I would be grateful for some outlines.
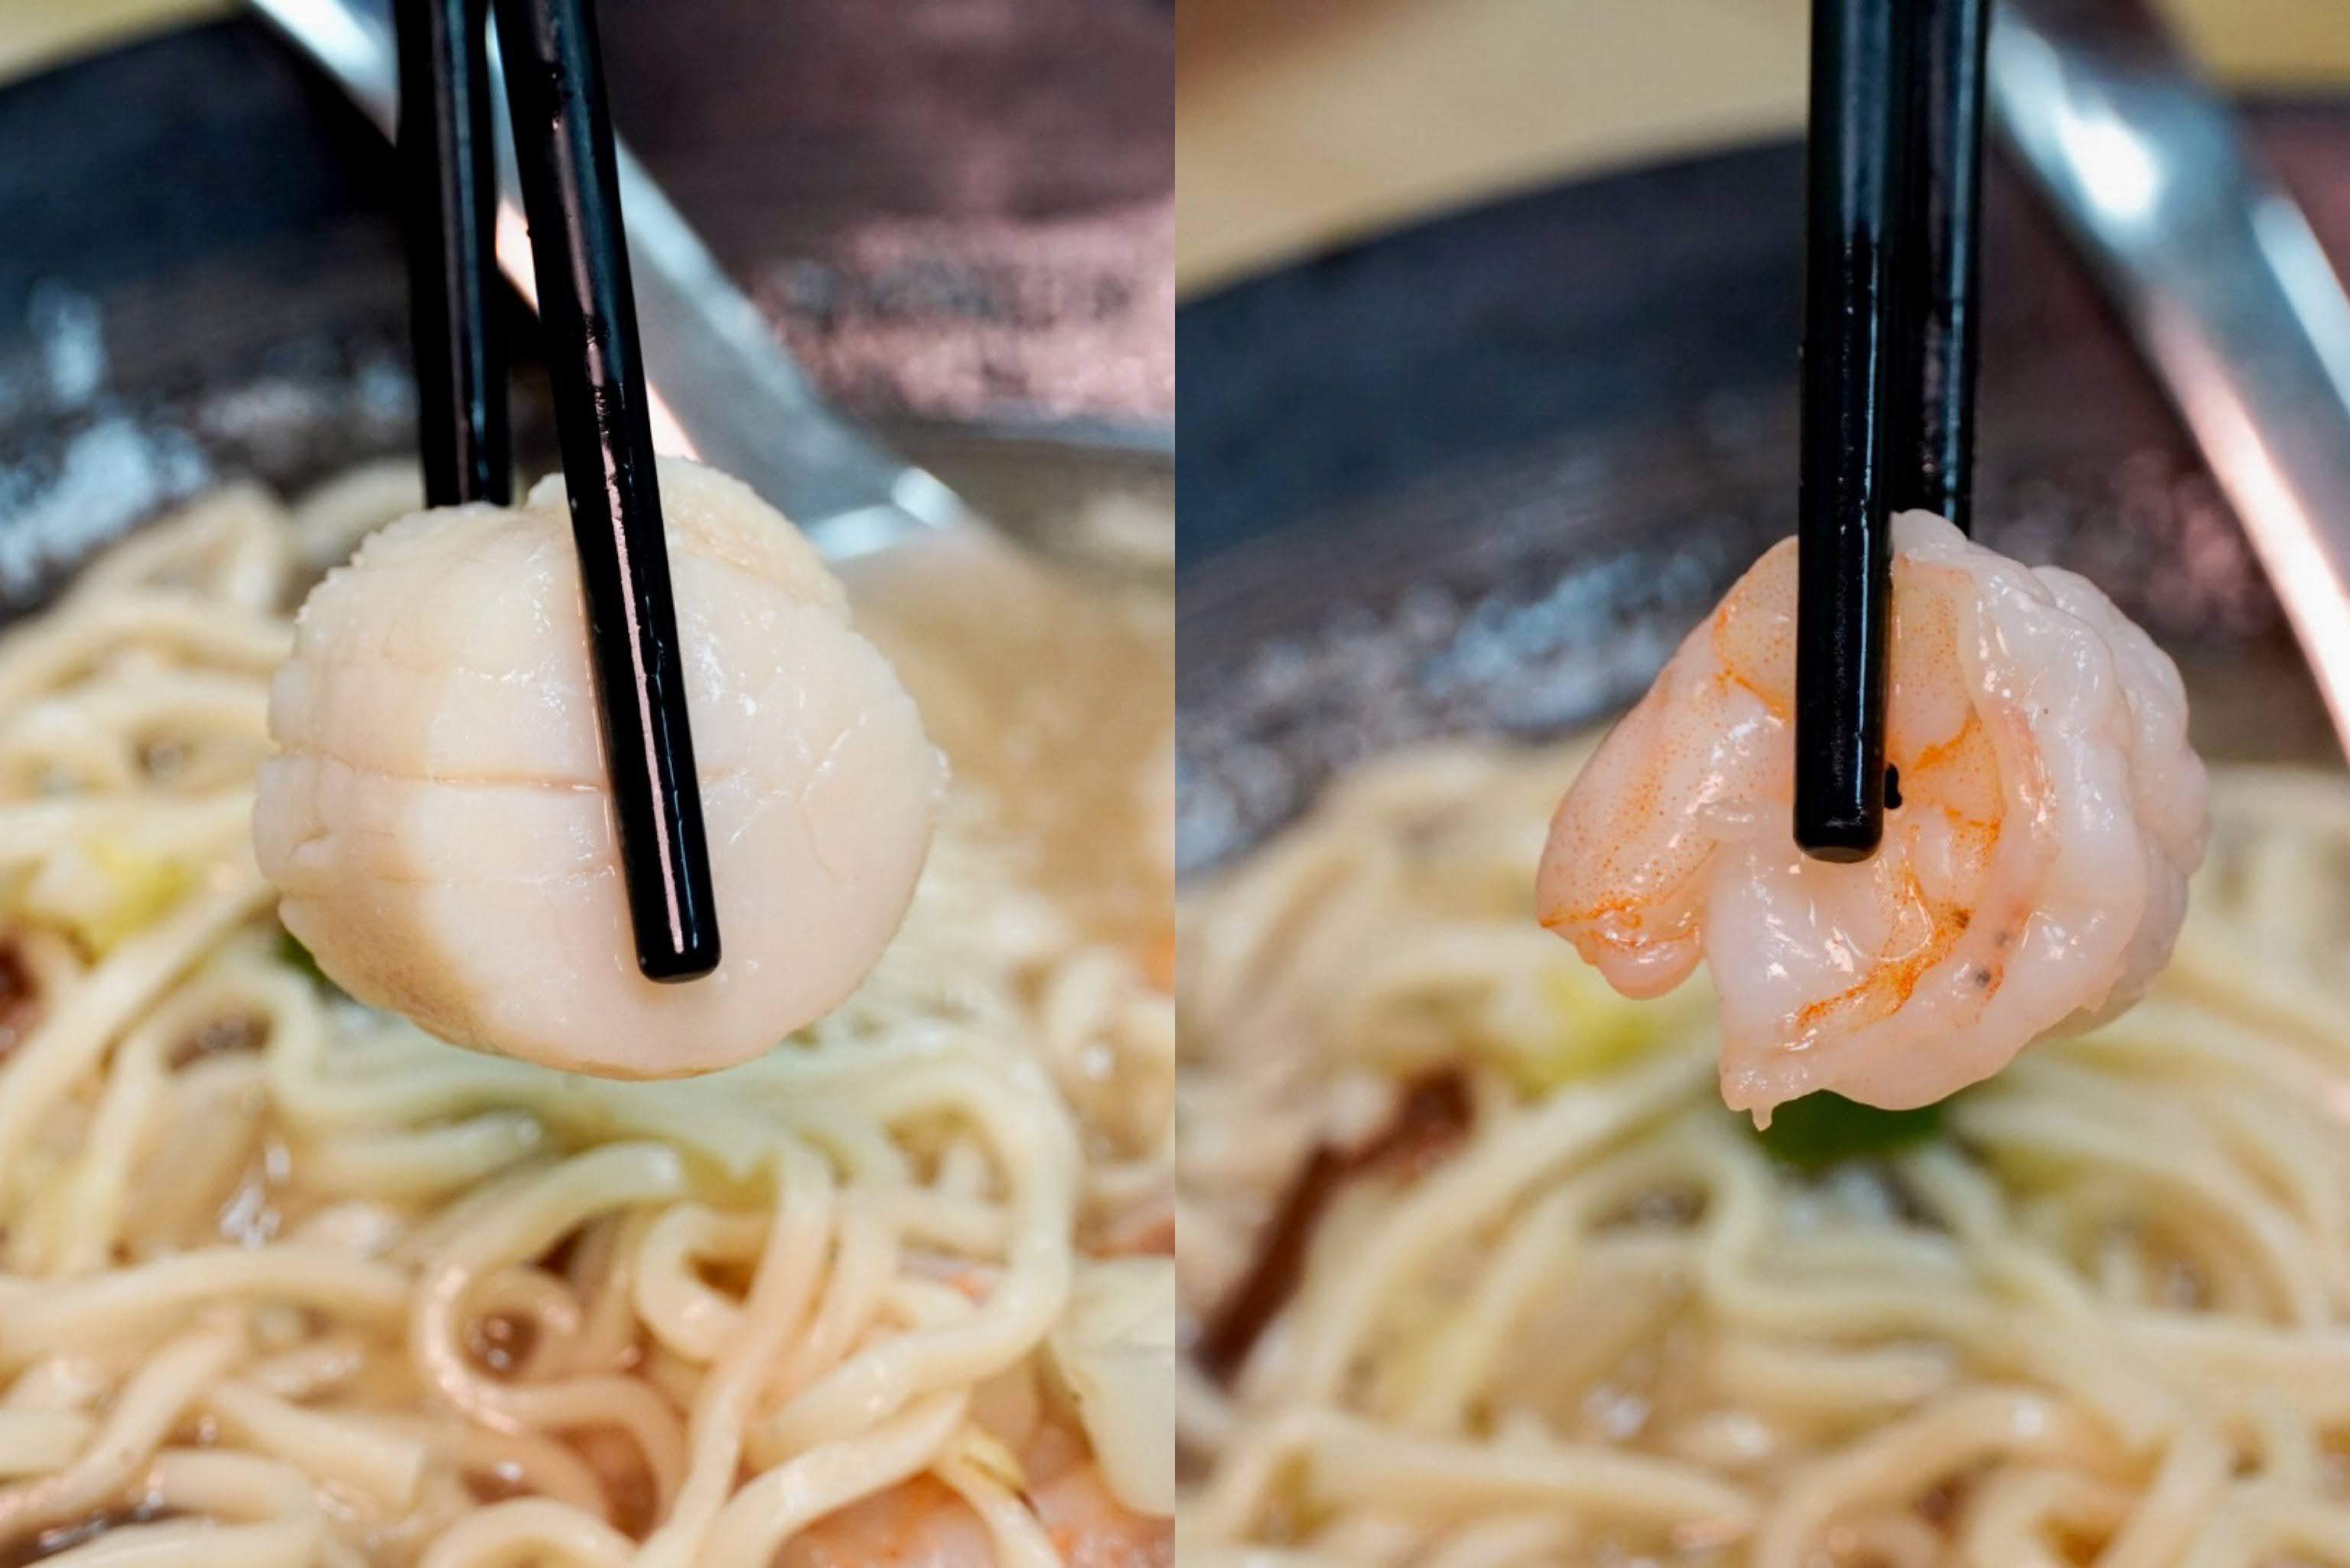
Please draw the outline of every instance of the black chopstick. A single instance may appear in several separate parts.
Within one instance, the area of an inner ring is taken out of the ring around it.
[[[1871,856],[1882,838],[1886,793],[1885,732],[1890,605],[1890,514],[1919,505],[1964,520],[1970,505],[1984,15],[1982,0],[1814,0],[1813,21],[1806,234],[1794,730],[1794,839],[1809,855],[1846,862]]]
[[[428,505],[510,501],[512,462],[504,348],[494,333],[490,297],[498,273],[494,252],[495,178],[486,44],[487,0],[400,0],[395,5],[400,94],[397,154],[406,224],[421,462]]]
[[[1799,494],[1799,587],[1795,679],[1794,837],[1802,849],[1822,858],[1856,861],[1873,853],[1881,836],[1884,791],[1884,713],[1890,588],[1886,410],[1889,273],[1897,103],[1901,82],[1894,0],[1814,0],[1812,36]]]
[[[696,774],[608,118],[592,10],[587,0],[495,0],[503,67],[533,248],[539,306],[603,722],[607,761],[640,971],[654,981],[691,980],[715,968],[720,950],[710,862]]]
[[[1979,262],[1988,5],[1985,0],[1903,0],[1908,54],[1905,126],[1899,140],[1903,167],[1895,255],[1893,350],[1888,504],[1892,512],[1921,508],[1943,515],[1962,530],[1970,530],[1978,323],[1974,304]]]

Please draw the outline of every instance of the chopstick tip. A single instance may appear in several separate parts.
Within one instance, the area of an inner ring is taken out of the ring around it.
[[[718,934],[713,925],[688,932],[682,941],[671,946],[639,946],[639,970],[646,980],[661,984],[683,983],[706,977],[717,969],[721,956]]]

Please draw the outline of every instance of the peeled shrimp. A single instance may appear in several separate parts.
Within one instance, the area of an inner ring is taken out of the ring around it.
[[[1720,998],[1723,1098],[1764,1124],[1775,1105],[1822,1088],[1888,1109],[1923,1106],[1996,1073],[2036,1038],[2116,1013],[2140,996],[2170,954],[2207,833],[2207,774],[2186,738],[2186,693],[2173,663],[2094,587],[2070,572],[2026,567],[1974,545],[1942,519],[1913,512],[1896,519],[1887,745],[1892,795],[1880,849],[1869,861],[1842,865],[1806,857],[1791,839],[1795,542],[1770,550],[1683,644],[1650,691],[1600,746],[1555,815],[1537,884],[1540,917],[1627,996],[1661,995],[1706,960]]]
[[[254,832],[261,867],[281,892],[281,919],[342,988],[457,1044],[600,1075],[648,1078],[705,1072],[748,1059],[840,1002],[868,971],[899,923],[922,867],[945,774],[889,662],[850,625],[843,591],[803,536],[738,483],[691,463],[663,462],[660,480],[723,954],[716,972],[686,985],[654,985],[638,973],[614,838],[573,545],[560,479],[541,483],[518,509],[468,506],[415,514],[380,531],[312,593],[270,696],[269,730],[283,751],[261,771]]]

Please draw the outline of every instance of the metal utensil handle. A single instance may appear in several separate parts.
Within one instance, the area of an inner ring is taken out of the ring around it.
[[[772,327],[734,285],[640,164],[620,145],[617,163],[656,446],[691,453],[741,478],[788,515],[833,559],[858,556],[967,518],[959,499],[933,476],[887,452],[833,411],[774,338]],[[398,115],[398,89],[389,0],[252,0],[254,7],[291,40],[390,136]],[[526,298],[535,298],[534,269],[505,114],[500,107],[499,267]]]
[[[2232,114],[2186,60],[2140,0],[2015,0],[1997,14],[1989,47],[1992,119],[2090,257],[2242,522],[2303,648],[2345,748],[2350,750],[2350,302],[2304,216],[2244,143]]]

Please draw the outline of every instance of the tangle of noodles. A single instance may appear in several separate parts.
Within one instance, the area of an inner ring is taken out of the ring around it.
[[[1093,1271],[1172,1264],[1094,1260],[1165,1228],[1172,1005],[1124,950],[1081,937],[1019,877],[1018,847],[990,835],[980,802],[961,801],[900,940],[845,1010],[760,1061],[699,1082],[598,1083],[452,1049],[334,995],[286,949],[249,851],[252,772],[265,751],[265,680],[290,644],[289,601],[366,528],[413,504],[413,478],[362,472],[290,512],[253,489],[223,493],[103,556],[59,603],[0,638],[0,1563],[242,1568],[421,1564],[428,1568],[753,1568],[847,1561],[825,1532],[883,1523],[956,1545],[935,1563],[1165,1563],[1171,1526],[1128,1511],[1102,1410],[1073,1407],[1055,1356]]]
[[[1178,1086],[1182,1293],[1194,1324],[1212,1319],[1249,1271],[1305,1149],[1356,1140],[1392,1114],[1396,1085],[1442,1069],[1465,1077],[1472,1124],[1438,1164],[1355,1177],[1325,1207],[1287,1301],[1223,1381],[1190,1370],[1180,1403],[1189,1479],[1179,1525],[1191,1568],[1532,1568],[1570,1564],[1740,1564],[1758,1568],[2291,1568],[2350,1563],[2350,780],[2271,769],[2216,773],[2214,845],[2177,959],[2148,1002],[2087,1037],[2043,1044],[1945,1107],[1938,1131],[1869,1158],[1807,1168],[1775,1155],[1719,1102],[1708,999],[1622,1002],[1532,920],[1530,883],[1549,815],[1582,754],[1573,747],[1534,753],[1440,748],[1375,764],[1338,787],[1310,818],[1183,905],[1178,996],[1187,1043]]]

